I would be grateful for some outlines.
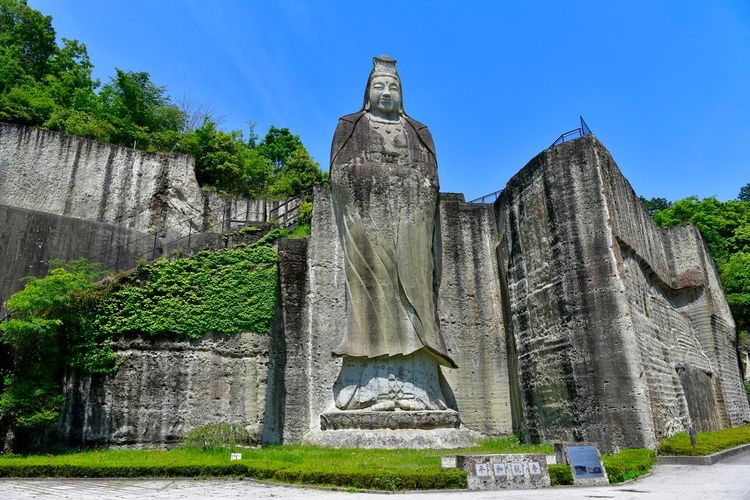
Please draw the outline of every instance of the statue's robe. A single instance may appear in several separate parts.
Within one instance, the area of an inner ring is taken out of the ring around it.
[[[436,284],[433,246],[438,210],[438,184],[436,159],[432,137],[426,126],[406,116],[402,116],[399,126],[388,125],[362,112],[341,117],[334,136],[331,154],[330,182],[336,219],[345,258],[347,327],[344,339],[334,352],[335,355],[373,358],[383,356],[409,355],[423,349],[430,353],[442,366],[455,367],[440,332],[436,308]]]

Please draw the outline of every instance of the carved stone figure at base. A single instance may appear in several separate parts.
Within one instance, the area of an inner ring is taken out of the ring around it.
[[[369,77],[362,111],[340,118],[332,145],[330,177],[335,215],[345,258],[347,327],[345,337],[333,354],[343,357],[342,371],[334,389],[336,406],[340,409],[405,410],[446,409],[446,399],[441,391],[439,365],[456,367],[441,336],[436,309],[433,244],[437,214],[438,180],[434,145],[427,127],[404,113],[401,95],[401,83],[392,58],[381,56],[374,59],[374,67]]]

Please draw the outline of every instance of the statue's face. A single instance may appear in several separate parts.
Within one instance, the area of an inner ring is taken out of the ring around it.
[[[401,90],[399,82],[396,78],[389,76],[377,76],[372,79],[369,90],[369,98],[371,111],[388,116],[398,113],[401,106]]]

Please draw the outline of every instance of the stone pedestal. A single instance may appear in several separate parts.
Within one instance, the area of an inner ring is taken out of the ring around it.
[[[322,430],[366,429],[367,430],[388,429],[392,430],[409,429],[429,430],[434,429],[458,429],[460,425],[459,413],[453,410],[404,412],[406,411],[365,411],[334,411],[321,414],[320,421]]]
[[[432,448],[445,449],[469,447],[474,445],[474,433],[466,429],[460,429],[459,413],[453,410],[435,411],[350,411],[332,411],[321,414],[320,421],[321,431],[316,431],[307,436],[306,441],[312,444],[341,448],[346,447],[371,448],[400,448],[423,449]]]

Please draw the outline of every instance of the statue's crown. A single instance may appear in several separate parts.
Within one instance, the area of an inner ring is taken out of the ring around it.
[[[386,55],[379,56],[373,57],[373,65],[372,75],[383,75],[392,76],[398,78],[398,73],[396,69],[396,60]]]

